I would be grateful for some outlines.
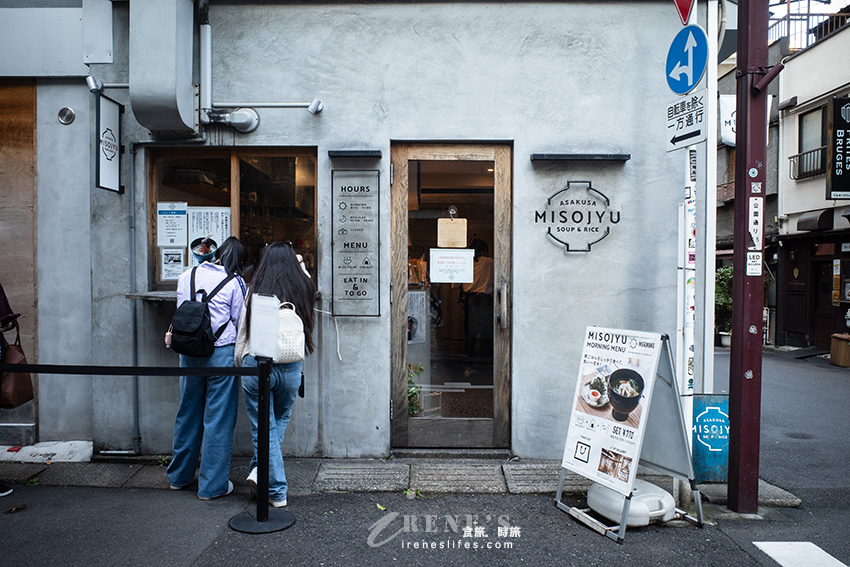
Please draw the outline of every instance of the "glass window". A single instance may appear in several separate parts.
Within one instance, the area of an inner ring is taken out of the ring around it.
[[[825,115],[823,107],[801,115],[799,119],[799,152],[802,153],[818,149],[826,144],[826,130],[824,117]]]
[[[198,263],[192,246],[203,237],[212,237],[214,247],[230,236],[237,236],[250,252],[247,267],[256,264],[264,244],[274,241],[291,241],[296,251],[304,257],[308,270],[315,276],[315,245],[316,153],[310,150],[293,151],[262,149],[239,150],[207,148],[201,149],[156,149],[151,152],[150,199],[155,209],[151,214],[154,224],[151,231],[153,248],[151,274],[157,290],[175,289],[178,275]]]
[[[792,179],[798,180],[813,177],[826,172],[826,153],[825,149],[827,132],[825,108],[820,108],[800,115],[799,120],[799,129],[798,154],[790,157],[790,175]]]

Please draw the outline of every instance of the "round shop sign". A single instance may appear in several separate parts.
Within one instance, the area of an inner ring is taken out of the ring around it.
[[[545,227],[548,235],[554,242],[564,245],[566,252],[590,252],[592,246],[608,236],[612,227],[620,222],[620,212],[611,209],[610,200],[602,193],[592,187],[590,181],[567,182],[567,186],[548,198],[545,209],[535,211],[535,223]]]
[[[694,418],[694,430],[697,441],[703,445],[711,452],[721,452],[729,443],[729,437],[730,427],[729,416],[718,407],[707,407],[704,411]]]
[[[118,152],[118,147],[119,147],[114,134],[110,128],[106,128],[101,136],[100,142],[101,150],[104,156],[108,161],[112,161]]]

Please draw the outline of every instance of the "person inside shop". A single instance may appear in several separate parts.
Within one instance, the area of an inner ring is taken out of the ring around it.
[[[167,475],[172,490],[185,489],[193,483],[200,454],[200,467],[198,475],[198,497],[202,500],[209,500],[230,494],[233,490],[233,484],[229,479],[233,438],[237,414],[240,381],[233,375],[214,375],[210,376],[181,376],[180,381],[181,398],[174,426],[172,460],[167,469]],[[199,263],[195,277],[196,300],[201,300],[205,289],[210,292],[231,275],[236,275],[208,302],[212,329],[223,329],[215,343],[215,351],[209,357],[200,357],[180,355],[180,367],[233,367],[238,321],[245,301],[246,285],[241,276],[243,267],[247,259],[247,251],[238,239],[231,236],[212,253],[196,256]],[[187,270],[179,277],[177,291],[177,306],[189,299],[192,270]]]
[[[488,252],[488,246],[482,239],[474,238],[468,246],[474,250],[473,275],[473,282],[460,284],[462,289],[461,299],[465,314],[464,325],[466,333],[465,338],[465,351],[468,357],[474,355],[476,342],[480,340],[480,352],[483,357],[492,357],[493,321],[493,294],[494,260],[484,255]]]
[[[300,257],[289,242],[275,242],[267,245],[263,250],[248,292],[248,298],[244,312],[239,322],[239,333],[236,350],[239,366],[257,367],[257,360],[247,353],[250,338],[251,297],[255,294],[276,296],[279,301],[292,303],[303,324],[306,353],[313,353],[314,347],[312,336],[314,321],[315,287]],[[277,508],[287,506],[287,484],[281,450],[281,446],[295,400],[302,382],[302,361],[283,364],[272,364],[270,380],[270,415],[268,424],[258,424],[259,376],[245,376],[242,381],[243,395],[250,424],[254,454],[249,467],[250,472],[247,481],[253,492],[256,491],[257,475],[258,426],[269,427],[269,479],[268,484],[269,504]]]

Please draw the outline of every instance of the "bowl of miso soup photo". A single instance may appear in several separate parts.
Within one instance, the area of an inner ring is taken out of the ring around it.
[[[634,370],[626,368],[622,368],[614,371],[608,378],[608,383],[607,388],[609,400],[612,406],[612,415],[616,421],[626,421],[631,413],[638,405],[644,389],[644,381],[641,375]]]

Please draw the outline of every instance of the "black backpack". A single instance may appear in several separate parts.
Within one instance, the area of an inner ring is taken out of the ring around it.
[[[227,321],[213,334],[208,303],[235,275],[231,274],[215,287],[208,296],[205,290],[198,290],[202,295],[202,301],[196,301],[195,278],[196,267],[192,269],[190,289],[191,293],[190,298],[182,303],[177,309],[172,319],[171,328],[171,348],[177,353],[189,356],[208,357],[214,352],[216,340],[220,337],[227,324]]]

